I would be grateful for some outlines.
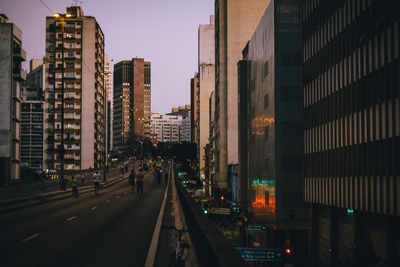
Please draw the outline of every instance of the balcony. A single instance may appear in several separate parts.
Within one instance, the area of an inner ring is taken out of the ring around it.
[[[13,78],[16,80],[21,81],[25,81],[26,79],[26,73],[23,69],[19,68],[20,69],[14,69],[13,74]]]
[[[20,48],[18,49],[14,49],[14,53],[13,54],[14,58],[20,61],[25,61],[26,59],[26,51],[24,49]]]

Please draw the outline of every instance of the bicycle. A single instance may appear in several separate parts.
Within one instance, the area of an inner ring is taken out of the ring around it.
[[[178,229],[174,226],[163,226],[164,229],[172,229],[176,231],[177,231],[178,235],[177,240],[177,244],[175,250],[171,255],[169,266],[172,267],[185,267],[185,262],[183,258],[184,252],[184,250],[189,248],[190,246],[182,237],[183,232],[188,232],[188,230],[182,229]]]

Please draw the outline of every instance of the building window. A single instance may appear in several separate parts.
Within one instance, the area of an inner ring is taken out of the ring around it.
[[[268,59],[264,64],[264,77],[267,77],[269,71],[268,68]]]
[[[267,108],[269,105],[269,95],[267,92],[264,96],[264,108]]]

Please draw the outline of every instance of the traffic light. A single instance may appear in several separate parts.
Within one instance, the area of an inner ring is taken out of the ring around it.
[[[286,248],[285,251],[286,255],[290,255],[291,253],[291,249],[290,248]]]
[[[222,200],[224,200],[224,196],[223,195],[219,198]]]
[[[178,176],[181,177],[182,175],[182,173],[180,172],[178,172]]]
[[[208,214],[208,209],[204,209],[203,212],[204,214]]]

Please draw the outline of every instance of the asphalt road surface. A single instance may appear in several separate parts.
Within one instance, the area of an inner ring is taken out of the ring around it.
[[[95,196],[93,192],[82,195],[78,198],[71,198],[0,216],[0,266],[144,266],[164,194],[165,186],[156,184],[151,173],[147,173],[145,178],[143,195],[132,194],[127,179],[106,189],[101,190],[99,195]]]

